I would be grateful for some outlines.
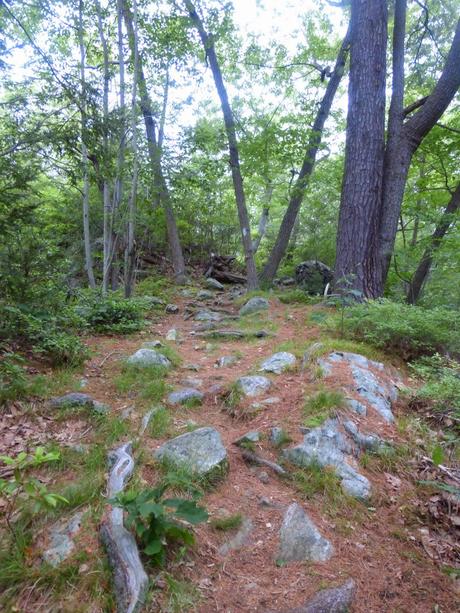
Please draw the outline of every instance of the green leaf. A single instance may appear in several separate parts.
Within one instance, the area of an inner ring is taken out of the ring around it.
[[[444,453],[442,448],[440,445],[436,445],[432,452],[432,460],[436,467],[443,463],[444,457]]]
[[[176,508],[175,515],[183,519],[189,523],[194,524],[202,523],[208,519],[208,514],[204,508],[199,506],[193,501],[183,500]]]
[[[149,542],[147,546],[144,548],[144,552],[148,555],[154,555],[160,552],[162,548],[162,544],[160,539],[156,539],[154,540]]]
[[[154,502],[146,502],[139,505],[139,512],[142,517],[146,518],[152,515],[155,517],[160,517],[164,514],[164,510],[162,505]]]

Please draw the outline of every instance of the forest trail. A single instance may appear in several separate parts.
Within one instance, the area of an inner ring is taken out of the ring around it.
[[[262,440],[250,445],[251,451],[270,461],[280,463],[280,451],[269,441],[270,428],[279,427],[290,437],[283,444],[291,447],[301,442],[305,400],[321,390],[339,390],[348,384],[346,368],[321,378],[316,361],[300,366],[306,349],[319,340],[332,351],[346,348],[343,340],[329,336],[315,324],[322,307],[281,303],[276,297],[269,297],[269,310],[238,318],[239,305],[230,292],[217,293],[202,302],[178,292],[174,299],[178,313],[156,315],[145,331],[129,337],[95,336],[86,340],[93,353],[84,370],[84,393],[111,408],[108,418],[126,424],[116,444],[138,437],[143,415],[152,407],[131,389],[122,390],[117,385],[124,361],[146,342],[159,341],[180,355],[180,365],[173,367],[167,377],[168,390],[192,386],[205,394],[200,407],[168,406],[171,421],[160,434],[148,428],[133,449],[136,462],[135,486],[152,486],[158,479],[158,468],[152,453],[168,439],[198,427],[211,426],[218,431],[228,455],[229,473],[205,493],[202,502],[212,519],[241,515],[242,524],[229,531],[216,530],[208,523],[195,527],[196,545],[184,556],[172,555],[167,567],[172,576],[190,587],[178,595],[158,571],[149,571],[155,589],[147,611],[251,612],[288,611],[303,604],[319,590],[343,585],[350,578],[356,583],[356,593],[351,610],[357,613],[455,611],[456,599],[452,582],[439,570],[422,543],[423,526],[414,513],[417,496],[414,478],[414,459],[406,457],[393,465],[369,461],[366,467],[356,461],[359,470],[372,484],[372,496],[365,502],[357,501],[334,490],[338,483],[302,488],[301,480],[280,478],[269,467],[249,465],[242,457],[242,449],[233,443],[249,431],[259,431]],[[68,580],[69,589],[59,596],[41,588],[21,592],[16,603],[19,611],[101,611],[96,598],[80,610],[78,600],[85,589],[85,574],[92,572],[94,559],[105,559],[97,534],[104,505],[88,515],[75,539],[76,553],[85,552],[77,574]],[[280,529],[286,509],[295,501],[301,505],[320,532],[332,545],[334,552],[328,562],[276,562]],[[297,357],[296,366],[280,374],[267,374],[273,384],[262,396],[229,402],[228,394],[238,377],[258,373],[261,361],[279,351],[289,351]],[[77,443],[85,455],[94,443],[94,433],[84,417],[68,414],[65,422],[50,419],[40,422],[50,438],[75,449]],[[396,445],[407,442],[399,424],[406,418],[403,401],[392,403],[397,422],[391,425],[370,410],[372,430],[385,440]],[[52,474],[52,481],[62,484],[79,481],[78,468],[67,467],[61,475]],[[202,334],[214,335],[216,329],[243,331],[246,336],[238,339],[204,338]],[[200,310],[221,314],[223,321],[213,324],[196,321],[193,316]],[[228,366],[218,367],[218,359],[230,355],[236,360]],[[173,328],[177,333],[177,341],[164,340]],[[98,590],[111,590],[110,584],[104,579]],[[36,564],[38,551],[32,551],[30,564]],[[267,334],[260,338],[252,336],[261,329]],[[95,501],[80,506],[84,512]]]

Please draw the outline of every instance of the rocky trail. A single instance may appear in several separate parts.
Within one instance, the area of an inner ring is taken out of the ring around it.
[[[87,338],[92,354],[79,385],[60,390],[64,394],[33,413],[18,408],[8,416],[8,433],[16,425],[15,435],[3,443],[5,454],[21,444],[21,436],[42,444],[51,442],[66,448],[76,462],[64,464],[60,473],[43,471],[42,477],[54,484],[78,483],[78,458],[92,457],[97,442],[101,451],[93,459],[94,471],[103,469],[103,483],[94,478],[92,495],[39,533],[30,553],[29,567],[37,567],[43,557],[56,568],[73,568],[58,598],[48,583],[22,589],[10,602],[11,611],[103,611],[117,604],[100,606],[100,593],[113,590],[99,533],[101,522],[106,531],[105,543],[112,561],[118,557],[107,543],[123,526],[123,517],[104,498],[109,477],[109,497],[124,487],[150,487],[160,478],[159,460],[185,464],[200,475],[218,475],[201,500],[211,520],[193,528],[197,542],[184,556],[171,551],[166,574],[145,564],[145,577],[136,557],[134,539],[127,534],[128,559],[115,591],[121,610],[225,612],[292,612],[418,613],[455,611],[458,603],[454,582],[440,571],[430,531],[417,515],[417,485],[413,475],[418,459],[393,450],[408,447],[414,435],[407,426],[409,418],[404,402],[405,370],[397,367],[320,329],[311,316],[323,307],[281,303],[276,297],[243,299],[235,292],[199,289],[179,291],[163,312],[152,319],[147,330],[127,338],[104,336]],[[142,368],[156,363],[169,369],[161,407],[140,396],[135,382],[118,386],[125,362]],[[119,428],[109,427],[105,446],[101,446],[88,415],[68,408],[81,404]],[[212,520],[236,517],[233,528],[217,530]],[[141,579],[131,585],[131,597],[125,592],[131,563]],[[110,472],[106,469],[106,454],[112,449],[118,454]],[[163,428],[155,428],[157,411],[170,419]],[[135,601],[144,599],[147,581],[154,587],[145,606]],[[54,418],[63,406],[66,415]],[[175,595],[179,585],[189,586]]]

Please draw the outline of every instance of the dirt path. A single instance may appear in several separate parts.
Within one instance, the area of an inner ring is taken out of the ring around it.
[[[426,557],[418,542],[416,525],[408,523],[403,511],[413,495],[413,486],[402,478],[397,490],[388,475],[363,471],[374,486],[372,503],[337,507],[317,495],[307,500],[289,483],[270,473],[261,480],[261,469],[247,466],[233,442],[249,430],[258,430],[266,435],[270,427],[280,426],[288,432],[294,443],[301,441],[302,406],[305,396],[320,386],[309,371],[297,371],[272,376],[273,388],[265,395],[280,398],[278,402],[243,420],[229,417],[220,394],[206,394],[204,404],[197,409],[172,408],[178,429],[190,418],[200,426],[213,426],[218,429],[228,451],[230,468],[228,477],[204,498],[212,518],[222,512],[239,513],[252,520],[253,526],[248,544],[222,557],[218,548],[233,535],[221,534],[205,525],[197,528],[197,546],[184,563],[179,564],[176,570],[197,585],[202,597],[196,609],[203,613],[222,611],[229,613],[286,609],[300,605],[320,588],[338,585],[353,577],[358,587],[354,610],[358,613],[377,613],[403,611],[425,613],[432,610],[453,611],[455,599],[451,584]],[[262,328],[268,324],[274,329],[273,336],[252,341],[204,341],[191,334],[197,327],[197,322],[182,317],[187,299],[177,301],[181,314],[164,316],[145,340],[162,339],[171,328],[177,329],[181,340],[178,349],[184,366],[173,371],[168,382],[177,388],[190,376],[203,380],[200,389],[206,391],[216,384],[227,387],[240,376],[255,372],[261,359],[282,348],[291,347],[297,354],[308,344],[319,337],[319,330],[306,322],[311,308],[284,305],[273,299],[268,315],[262,314],[254,319]],[[336,553],[328,563],[293,563],[283,566],[275,565],[279,529],[284,510],[292,501],[300,501],[323,535],[332,542]],[[103,356],[107,357],[100,374],[90,381],[88,392],[119,410],[126,406],[126,399],[115,395],[109,383],[121,360],[140,346],[137,339],[96,339],[98,356],[92,360],[96,365]],[[277,462],[278,454],[265,438],[257,447],[257,453]],[[233,366],[216,369],[216,360],[224,355],[236,355],[239,359]],[[380,432],[385,431],[388,439],[399,440],[396,429],[386,426],[380,421]],[[146,437],[145,448],[152,452],[164,439],[156,440]],[[142,474],[148,483],[155,477],[151,467],[143,467]],[[196,363],[200,369],[195,373],[186,368]],[[237,309],[225,303],[225,308]]]

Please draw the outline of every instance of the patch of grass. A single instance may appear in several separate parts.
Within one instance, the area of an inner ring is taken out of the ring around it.
[[[274,445],[275,448],[280,449],[292,442],[292,438],[291,437],[287,431],[283,429],[280,430],[282,431],[278,434],[276,442]]]
[[[263,329],[269,332],[274,333],[278,330],[279,326],[273,319],[267,311],[260,312],[249,314],[241,318],[235,322],[236,328],[244,332],[247,338],[254,338],[255,333]]]
[[[182,358],[175,348],[169,345],[165,345],[158,348],[158,352],[162,354],[167,357],[174,367],[179,367],[182,363]]]
[[[171,490],[178,494],[200,495],[206,490],[212,489],[212,487],[222,480],[226,474],[228,469],[228,464],[225,462],[206,475],[201,475],[191,470],[189,466],[184,463],[177,464],[169,460],[163,459],[159,464],[162,474],[162,482],[167,483]]]
[[[306,291],[300,288],[295,288],[291,289],[287,289],[283,291],[280,290],[276,291],[276,295],[280,301],[284,304],[315,304],[322,301],[322,297],[309,295]]]
[[[129,393],[137,395],[139,399],[153,403],[159,402],[163,397],[166,391],[165,379],[167,371],[165,368],[154,366],[145,368],[129,365],[125,365],[120,374],[114,379],[114,384],[117,391],[125,394]]]
[[[231,515],[225,517],[217,518],[210,521],[211,527],[217,530],[222,531],[228,531],[236,529],[240,527],[243,521],[243,516],[239,513]]]
[[[348,498],[341,488],[340,481],[332,468],[326,467],[321,467],[317,462],[313,462],[308,466],[302,469],[292,472],[292,482],[297,490],[305,499],[309,500],[318,495],[323,496],[327,502],[336,505],[343,503]]]
[[[304,353],[311,344],[311,342],[300,338],[285,341],[279,344],[274,348],[274,352],[288,352],[294,354],[298,358],[302,358]]]
[[[362,454],[359,461],[362,467],[371,471],[378,472],[398,473],[407,463],[407,459],[411,457],[411,450],[409,445],[404,444],[395,446],[387,445],[381,445],[375,452],[367,451]]]
[[[170,412],[165,406],[159,406],[152,410],[154,410],[150,418],[148,425],[148,430],[150,435],[154,438],[161,438],[165,436],[170,430],[172,422],[172,418]]]
[[[167,597],[168,601],[166,611],[173,613],[184,613],[190,611],[196,611],[201,595],[199,591],[191,582],[174,578],[171,574],[165,572],[164,576],[167,587]]]
[[[369,359],[381,361],[385,358],[385,354],[380,350],[365,342],[331,337],[332,336],[324,336],[319,339],[320,346],[312,353],[312,359],[314,359],[331,352],[336,351],[341,351],[361,354]]]
[[[105,445],[110,446],[112,445],[120,439],[128,434],[129,428],[127,421],[110,415],[105,416],[97,416],[97,436]]]
[[[334,414],[335,411],[345,406],[346,401],[343,393],[336,391],[320,390],[313,396],[307,399],[303,408],[303,414],[305,418],[304,423],[305,427],[316,427],[320,425]]]

